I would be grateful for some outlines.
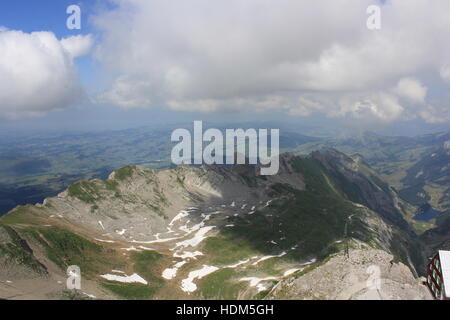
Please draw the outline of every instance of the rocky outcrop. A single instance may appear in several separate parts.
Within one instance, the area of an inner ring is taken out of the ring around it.
[[[34,253],[25,239],[21,238],[16,231],[9,227],[0,225],[0,281],[10,278],[14,278],[31,279],[40,276],[46,276],[48,272],[46,267],[34,256]]]
[[[401,263],[395,263],[392,255],[382,250],[364,249],[350,250],[348,257],[343,252],[333,256],[320,265],[281,282],[274,288],[267,298],[272,299],[294,299],[315,300],[319,299],[334,300],[428,300],[432,298],[426,286],[422,284],[422,280],[415,278],[408,267]]]

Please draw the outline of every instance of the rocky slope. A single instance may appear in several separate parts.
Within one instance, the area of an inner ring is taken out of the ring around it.
[[[412,274],[421,274],[423,258],[420,244],[405,220],[402,205],[395,193],[359,159],[353,159],[332,149],[306,157],[283,154],[280,160],[280,172],[274,176],[258,176],[259,167],[247,165],[229,166],[179,167],[173,170],[155,171],[136,166],[125,167],[112,173],[107,180],[80,181],[61,194],[35,206],[18,207],[0,219],[0,296],[5,297],[74,298],[73,293],[64,292],[66,267],[77,264],[82,270],[83,288],[77,297],[142,299],[263,298],[278,284],[309,266],[320,264],[331,255],[361,244],[368,248],[382,250],[392,255],[395,263],[402,262],[410,268]],[[42,289],[30,292],[30,286]]]
[[[414,278],[408,267],[401,263],[394,263],[394,257],[385,251],[366,248],[351,250],[348,256],[343,253],[334,255],[312,270],[303,274],[299,273],[278,283],[268,296],[267,299],[300,299],[353,300],[428,300],[432,298],[427,288],[422,283],[424,279]]]

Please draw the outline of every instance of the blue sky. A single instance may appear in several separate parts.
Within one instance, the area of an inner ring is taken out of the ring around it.
[[[161,122],[199,119],[235,121],[284,120],[304,123],[309,119],[324,119],[323,125],[341,127],[395,132],[398,127],[409,134],[450,128],[449,90],[450,80],[450,46],[441,40],[450,37],[449,1],[437,0],[431,4],[424,0],[411,0],[408,4],[383,0],[381,31],[368,31],[366,27],[366,8],[374,1],[362,0],[350,8],[344,0],[326,0],[316,3],[285,0],[275,3],[250,0],[244,3],[237,1],[176,0],[172,1],[154,0],[115,1],[27,0],[0,2],[0,25],[9,29],[0,33],[0,68],[6,67],[0,87],[0,129],[27,132],[31,130],[83,130],[120,128]],[[70,30],[66,28],[67,6],[77,4],[82,9],[82,30]],[[48,44],[45,35],[31,36],[34,31],[48,31],[56,37],[47,51],[42,48]],[[30,70],[29,74],[9,65],[23,64]],[[57,64],[58,58],[67,62],[62,66]],[[22,35],[13,34],[11,30],[22,31]]]
[[[106,1],[100,3],[96,0],[83,1],[65,0],[40,0],[36,1],[22,0],[15,0],[13,1],[4,1],[0,2],[0,25],[9,29],[15,30],[19,30],[30,33],[36,31],[51,31],[59,38],[82,34],[88,34],[93,32],[92,25],[89,21],[89,16],[101,8],[106,5]],[[79,58],[76,62],[82,81],[89,85],[94,77],[95,69],[98,68],[97,64],[92,60],[90,56]],[[82,18],[82,30],[71,30],[67,28],[66,22],[69,15],[66,13],[67,7],[74,4],[78,5],[82,11],[81,20]]]
[[[2,1],[0,4],[0,21],[2,25],[10,29],[22,30],[26,32],[39,31],[44,31],[46,30],[54,32],[59,37],[63,37],[80,33],[80,30],[71,30],[67,29],[66,24],[67,15],[66,10],[69,5],[75,4],[79,5],[86,14],[82,14],[82,33],[89,33],[91,30],[87,21],[88,14],[95,7],[95,1],[90,1],[52,0],[39,1],[19,0],[13,1]]]

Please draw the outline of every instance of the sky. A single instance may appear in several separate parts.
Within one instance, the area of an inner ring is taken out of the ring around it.
[[[450,2],[446,0],[408,0],[388,1],[366,0],[322,0],[318,1],[296,0],[217,0],[106,0],[73,1],[69,0],[11,1],[0,2],[0,129],[27,133],[36,130],[86,130],[123,128],[158,123],[199,120],[224,121],[285,121],[302,125],[312,119],[323,126],[361,130],[382,130],[393,133],[417,134],[450,128]],[[68,30],[66,23],[70,15],[66,12],[69,5],[78,5],[81,10],[81,30]],[[373,5],[380,7],[379,28],[369,29],[366,22],[374,13],[366,11]]]

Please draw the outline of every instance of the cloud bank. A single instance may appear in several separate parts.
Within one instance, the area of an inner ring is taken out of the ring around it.
[[[74,64],[75,58],[88,53],[93,43],[91,36],[74,36],[58,40],[52,32],[37,32],[27,33],[1,28],[0,33],[0,116],[5,116],[9,118],[20,118],[42,114],[48,111],[63,108],[77,101],[81,95],[82,91]]]
[[[165,106],[173,109],[206,112],[243,110],[266,111],[282,111],[290,115],[303,116],[318,112],[333,117],[350,117],[385,122],[420,117],[429,122],[450,122],[449,103],[429,96],[428,84],[431,80],[440,92],[450,89],[450,4],[448,0],[433,0],[385,1],[381,6],[381,30],[374,31],[366,29],[367,7],[374,4],[373,0],[344,0],[310,1],[229,0],[225,1],[189,0],[115,0],[115,9],[96,15],[94,21],[103,38],[96,50],[96,56],[116,78],[111,81],[111,86],[98,97],[100,101],[126,108],[143,108],[157,106]]]

